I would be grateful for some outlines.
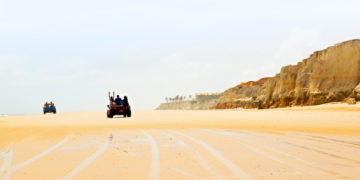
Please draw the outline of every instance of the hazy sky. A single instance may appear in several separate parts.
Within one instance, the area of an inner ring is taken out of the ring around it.
[[[0,113],[41,113],[44,102],[52,100],[56,103],[59,112],[68,111],[105,110],[108,102],[107,92],[114,90],[122,96],[127,95],[134,109],[154,109],[166,96],[185,95],[203,92],[221,92],[243,81],[256,80],[264,76],[272,76],[280,70],[281,66],[293,64],[309,56],[313,51],[322,49],[339,42],[360,37],[360,0],[301,0],[296,1],[284,0],[183,0],[179,1],[163,0],[133,0],[129,1],[113,0],[0,0]]]

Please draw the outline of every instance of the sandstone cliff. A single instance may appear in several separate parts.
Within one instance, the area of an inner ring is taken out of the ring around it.
[[[263,78],[257,81],[252,81],[244,83],[230,89],[226,90],[220,98],[215,108],[220,109],[235,108],[239,107],[246,108],[272,108],[296,105],[315,105],[329,102],[342,101],[350,97],[360,101],[360,40],[353,40],[340,43],[323,50],[315,52],[306,59],[296,65],[291,65],[282,67],[280,73],[271,78]]]
[[[218,102],[217,100],[211,100],[204,102],[190,101],[172,102],[166,103],[162,103],[155,109],[158,110],[202,110],[213,109],[213,107],[215,107]]]

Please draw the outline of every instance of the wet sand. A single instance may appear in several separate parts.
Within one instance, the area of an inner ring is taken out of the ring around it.
[[[131,118],[118,117],[111,119],[107,119],[104,112],[74,112],[54,114],[5,117],[0,117],[0,179],[187,179],[355,179],[360,177],[360,106],[332,105],[306,108],[292,108],[268,110],[234,110],[212,111],[134,111]]]

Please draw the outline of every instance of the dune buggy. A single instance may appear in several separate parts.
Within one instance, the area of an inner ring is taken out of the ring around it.
[[[123,117],[131,117],[131,110],[130,106],[120,105],[114,105],[110,107],[108,104],[107,116],[108,118],[112,118],[116,115],[123,115]]]
[[[43,107],[43,112],[44,114],[48,113],[52,113],[56,114],[56,107],[54,106],[50,106],[48,107]]]

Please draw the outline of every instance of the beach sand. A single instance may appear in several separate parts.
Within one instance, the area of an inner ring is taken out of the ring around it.
[[[360,177],[360,107],[341,104],[294,108],[259,110],[173,111],[134,111],[131,118],[116,117],[112,119],[106,118],[105,112],[73,112],[53,114],[0,117],[0,179],[121,179],[250,179],[356,179]]]

